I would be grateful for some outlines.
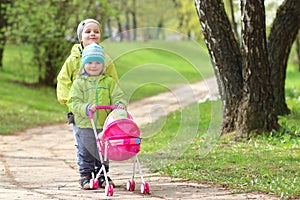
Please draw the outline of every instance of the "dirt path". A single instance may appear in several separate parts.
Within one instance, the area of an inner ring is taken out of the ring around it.
[[[132,167],[132,160],[120,162],[111,162],[110,175],[116,184],[114,191],[114,195],[110,197],[105,196],[103,189],[84,191],[79,188],[74,142],[71,126],[64,124],[52,125],[54,126],[38,127],[27,130],[19,134],[11,136],[0,136],[0,199],[20,199],[24,200],[39,199],[65,199],[63,200],[93,199],[196,199],[278,199],[262,194],[233,194],[228,190],[216,186],[199,184],[194,182],[177,179],[172,179],[169,177],[151,173],[142,165],[146,181],[150,183],[151,191],[151,195],[142,195],[139,190],[140,182],[139,176],[136,177],[137,186],[136,191],[132,192],[126,191],[126,182],[131,177]],[[171,97],[179,93],[185,97],[184,106],[204,97],[208,94],[208,89],[213,95],[217,93],[216,84],[214,79],[209,79],[205,82],[198,83],[187,88],[179,88],[169,93],[162,94],[158,96],[145,99],[130,105],[129,109],[140,126],[141,125],[150,122],[179,108],[183,103],[178,104],[178,99]],[[157,111],[150,106],[154,104],[159,105],[160,109],[165,108],[161,113]],[[184,92],[192,88],[193,92]]]

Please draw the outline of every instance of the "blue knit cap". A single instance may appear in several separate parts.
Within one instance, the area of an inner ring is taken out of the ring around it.
[[[105,65],[104,58],[104,52],[103,48],[95,43],[92,43],[84,48],[82,52],[82,66],[83,66],[88,62],[92,62],[94,61],[101,62],[104,68]]]

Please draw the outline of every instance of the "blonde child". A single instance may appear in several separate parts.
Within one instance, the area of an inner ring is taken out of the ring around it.
[[[82,54],[82,70],[79,77],[74,82],[70,90],[68,105],[75,115],[75,121],[78,128],[76,133],[78,146],[78,165],[81,178],[81,187],[84,189],[89,189],[89,183],[93,173],[96,175],[97,171],[94,170],[101,165],[97,151],[96,141],[89,116],[89,110],[96,112],[96,105],[116,105],[121,109],[125,109],[127,103],[124,98],[124,94],[118,85],[118,84],[113,78],[103,74],[104,67],[104,51],[99,45],[92,43],[84,48]],[[99,110],[94,114],[95,124],[97,128],[97,132],[101,132],[106,118],[110,112],[110,110]],[[104,188],[105,180],[103,174],[99,179],[99,185]]]

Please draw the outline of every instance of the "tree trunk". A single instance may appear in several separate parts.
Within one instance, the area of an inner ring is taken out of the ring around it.
[[[132,17],[133,31],[133,40],[136,41],[137,37],[137,25],[136,14],[134,10],[132,13]]]
[[[274,111],[274,99],[271,81],[271,71],[268,59],[268,55],[266,38],[265,15],[264,0],[250,1],[241,1],[242,9],[242,22],[243,26],[242,35],[242,44],[240,49],[238,41],[234,38],[234,34],[224,8],[222,0],[195,0],[195,4],[198,15],[212,63],[217,80],[223,106],[223,115],[222,134],[236,131],[236,136],[247,136],[251,132],[272,131],[270,130],[279,128],[277,116]],[[281,49],[278,45],[276,48]]]
[[[136,10],[137,10],[136,7],[136,2],[137,1],[133,0],[133,10],[131,11],[132,17],[132,22],[133,28],[132,26],[133,30],[133,40],[136,41],[137,37],[137,25]]]
[[[299,35],[296,40],[296,52],[298,64],[298,71],[300,71],[300,42]]]
[[[7,25],[7,8],[10,3],[10,1],[6,0],[1,0],[0,3],[0,69],[4,68],[3,67],[3,62],[2,64],[3,59],[3,55],[4,49],[6,42],[5,30]]]
[[[118,27],[118,31],[120,39],[120,42],[124,41],[123,40],[122,28],[121,21],[118,15],[116,18]]]
[[[291,48],[293,43],[297,37],[298,32],[300,25],[300,0],[286,0],[279,8],[269,36],[268,45],[268,59],[270,64],[271,70],[272,83],[275,100],[274,101],[275,114],[282,115],[289,114],[290,112],[285,100],[285,84],[287,63]]]
[[[130,11],[126,11],[126,21],[125,30],[126,38],[124,39],[130,40],[131,35],[130,37],[130,30],[129,32],[130,28],[130,18],[129,17]]]
[[[244,82],[243,91],[243,98],[240,105],[237,123],[237,135],[247,137],[249,132],[253,131],[259,132],[264,131],[270,131],[275,128],[277,128],[277,119],[273,111],[273,103],[274,101],[271,83],[271,70],[269,66],[268,59],[266,40],[265,14],[264,1],[262,0],[258,0],[256,1],[241,1],[242,17],[242,46],[243,68],[243,78]]]
[[[231,28],[229,20],[225,12],[224,5],[221,0],[195,0],[195,4],[204,36],[207,48],[208,48],[218,85],[223,107],[223,120],[221,133],[223,134],[231,132],[235,130],[235,124],[238,113],[238,106],[242,96],[243,79],[242,78],[242,65],[241,54],[238,41],[235,39],[234,34]]]

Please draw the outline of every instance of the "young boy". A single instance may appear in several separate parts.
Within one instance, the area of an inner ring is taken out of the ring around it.
[[[99,166],[100,159],[97,151],[96,140],[88,114],[90,109],[95,112],[94,116],[97,132],[101,132],[106,118],[110,112],[110,110],[98,110],[96,113],[96,105],[116,105],[121,109],[126,109],[127,102],[124,98],[124,94],[118,85],[118,83],[111,77],[103,74],[104,68],[104,51],[99,45],[92,43],[84,48],[82,54],[82,68],[80,72],[80,76],[74,81],[70,91],[68,105],[76,117],[75,122],[78,128],[76,134],[78,137],[77,144],[78,142],[78,165],[81,178],[81,187],[84,189],[89,189],[89,182],[92,177],[92,173],[96,174],[95,168]],[[105,182],[103,175],[99,179],[99,184],[102,188]]]

